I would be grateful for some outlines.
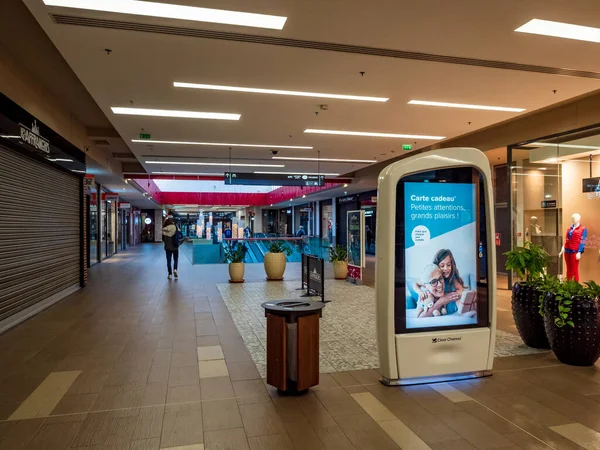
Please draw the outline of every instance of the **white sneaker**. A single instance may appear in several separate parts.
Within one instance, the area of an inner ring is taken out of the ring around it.
[[[174,277],[177,278],[178,278],[178,274],[177,270],[174,270]]]
[[[172,279],[172,275],[170,273],[168,276],[168,280],[171,280]]]

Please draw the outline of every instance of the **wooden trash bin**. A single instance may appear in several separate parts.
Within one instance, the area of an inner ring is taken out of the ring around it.
[[[325,304],[320,302],[314,302],[298,300],[281,300],[265,302],[261,305],[265,310],[265,315],[267,319],[267,383],[286,393],[299,393],[319,384],[319,321]]]

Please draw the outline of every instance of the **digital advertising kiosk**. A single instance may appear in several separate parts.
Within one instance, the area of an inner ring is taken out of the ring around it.
[[[496,320],[496,278],[492,182],[489,161],[481,151],[470,148],[452,148],[428,152],[404,159],[388,166],[378,176],[378,209],[376,253],[376,313],[380,368],[383,383],[389,385],[413,384],[455,380],[490,375],[494,356]]]

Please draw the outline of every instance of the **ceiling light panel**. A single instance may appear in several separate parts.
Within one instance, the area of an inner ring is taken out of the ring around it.
[[[558,22],[537,19],[533,19],[515,30],[517,32],[540,35],[591,42],[600,43],[600,28],[597,28]]]
[[[238,121],[242,115],[238,114],[209,112],[187,111],[152,109],[121,107],[110,107],[114,114],[123,115],[145,116],[160,117],[183,118],[205,119],[226,120]]]
[[[263,171],[255,171],[252,173],[257,174],[267,174],[288,175],[312,175],[333,176],[339,176],[339,173],[327,173],[321,172],[321,173],[295,172],[283,172]]]
[[[326,93],[322,93],[282,90],[231,86],[227,86],[191,83],[179,82],[174,82],[174,87],[222,91],[239,92],[265,94],[319,98],[337,99],[361,101],[380,102],[387,102],[390,98],[350,95]]]
[[[172,165],[186,165],[203,166],[240,167],[263,167],[282,168],[286,166],[284,165],[260,164],[233,163],[221,163],[199,162],[175,161],[145,161],[146,164]]]
[[[273,148],[284,149],[313,149],[313,146],[296,146],[280,145],[258,144],[245,144],[223,143],[196,142],[178,141],[155,140],[137,139],[132,139],[133,143],[159,144],[178,145],[187,145],[210,146],[235,147],[262,148],[275,149]]]
[[[468,104],[451,103],[419,100],[412,100],[407,103],[413,105],[431,106],[438,107],[443,107],[464,109],[483,110],[493,111],[514,112],[522,112],[526,110],[522,108],[519,108],[496,106],[476,105]]]
[[[408,134],[398,134],[386,133],[368,132],[350,131],[336,130],[314,129],[307,129],[303,132],[314,134],[339,135],[350,136],[372,137],[393,138],[409,139],[436,140],[441,140],[446,138],[443,136],[414,135]]]
[[[329,162],[348,163],[364,163],[368,164],[378,162],[375,160],[369,160],[347,159],[323,158],[315,158],[293,157],[281,157],[273,156],[272,159],[277,160],[303,161]]]
[[[43,0],[47,6],[54,6],[104,12],[152,17],[234,25],[269,29],[282,30],[286,22],[287,17],[225,10],[153,2],[132,0]]]

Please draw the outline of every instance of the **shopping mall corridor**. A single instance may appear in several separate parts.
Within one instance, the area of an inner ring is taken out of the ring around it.
[[[162,246],[149,244],[135,247],[89,269],[89,287],[0,336],[0,449],[86,450],[315,449],[546,449],[600,449],[600,378],[596,368],[576,368],[561,365],[548,353],[496,359],[494,377],[462,382],[392,388],[379,384],[376,369],[322,374],[320,385],[301,397],[281,397],[263,382],[216,285],[228,281],[227,266],[194,266],[182,255],[179,280],[167,281]],[[248,268],[247,281],[265,279],[261,264]]]

